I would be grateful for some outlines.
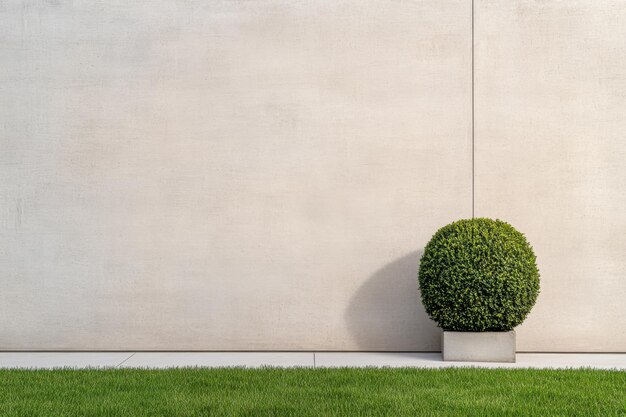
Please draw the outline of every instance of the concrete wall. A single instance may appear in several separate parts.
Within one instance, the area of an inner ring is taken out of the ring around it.
[[[439,350],[439,332],[420,306],[416,272],[422,248],[437,228],[455,219],[471,217],[473,198],[477,215],[504,218],[527,233],[539,256],[543,289],[536,308],[518,333],[520,350],[626,351],[626,282],[625,157],[626,105],[625,4],[618,2],[475,2],[475,149],[472,153],[472,10],[470,1],[292,1],[8,1],[0,3],[0,349]]]
[[[476,215],[506,218],[525,233],[534,246],[542,276],[542,289],[537,304],[528,319],[518,330],[518,349],[533,351],[626,351],[626,1],[485,1],[475,2],[475,100]]]

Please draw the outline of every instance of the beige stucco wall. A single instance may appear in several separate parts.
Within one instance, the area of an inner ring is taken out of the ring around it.
[[[518,330],[518,349],[536,351],[626,351],[626,1],[476,1],[475,17],[476,59],[475,100],[476,215],[505,218],[525,232],[535,248],[542,277],[542,289],[537,304],[528,319]]]
[[[438,350],[437,330],[420,308],[416,277],[419,252],[437,226],[471,214],[470,11],[468,2],[324,1],[165,1],[3,2],[0,10],[2,154],[0,158],[3,256],[0,265],[0,347],[7,349],[351,349]]]
[[[437,227],[472,214],[472,13],[470,1],[295,1],[15,1],[0,4],[0,349],[351,350],[439,350],[439,332],[421,308],[415,273],[423,247]],[[526,233],[536,249],[543,278],[540,300],[526,323],[517,330],[519,350],[626,351],[626,215],[626,163],[626,55],[625,4],[618,2],[512,2],[475,0],[475,214],[506,219]]]

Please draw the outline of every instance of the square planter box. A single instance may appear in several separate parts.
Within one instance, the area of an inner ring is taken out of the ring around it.
[[[442,352],[444,361],[493,362],[515,362],[516,342],[515,331],[503,332],[468,332],[444,331],[442,337]]]

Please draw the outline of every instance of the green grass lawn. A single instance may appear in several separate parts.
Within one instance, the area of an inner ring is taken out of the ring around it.
[[[462,368],[444,369],[237,369],[228,369],[114,370],[0,370],[0,416],[134,416],[339,416],[626,416],[626,372],[587,370],[497,370]]]

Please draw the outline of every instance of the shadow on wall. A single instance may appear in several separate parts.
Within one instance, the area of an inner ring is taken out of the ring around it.
[[[352,298],[345,315],[347,326],[356,342],[358,350],[367,351],[440,351],[441,332],[427,315],[421,303],[418,281],[418,268],[423,251],[419,250],[408,254],[384,266],[373,274],[358,290]]]

